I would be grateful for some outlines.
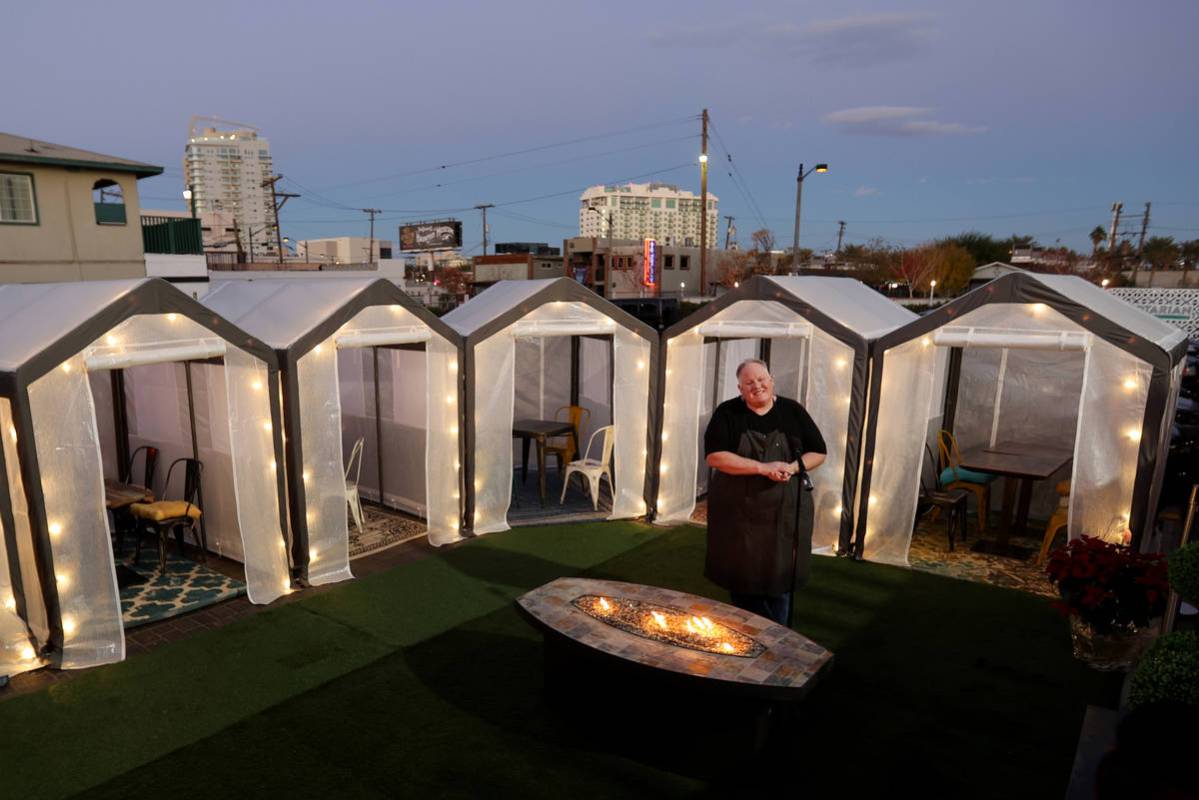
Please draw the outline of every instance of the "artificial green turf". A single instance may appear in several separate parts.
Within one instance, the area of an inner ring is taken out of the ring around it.
[[[689,527],[659,531],[636,525],[608,523],[521,529],[483,539],[238,623],[87,674],[49,691],[0,703],[0,782],[17,797],[55,796],[90,787],[89,796],[538,796],[676,796],[700,793],[720,765],[666,763],[648,753],[584,743],[570,735],[573,722],[545,707],[540,637],[517,614],[511,599],[556,576],[581,572],[724,597],[702,578],[703,531]],[[812,583],[799,594],[796,627],[837,654],[833,671],[802,705],[802,714],[774,755],[777,773],[799,792],[826,789],[847,796],[912,787],[926,796],[1062,796],[1084,708],[1108,687],[1070,658],[1067,628],[1038,597],[890,567],[815,558]]]

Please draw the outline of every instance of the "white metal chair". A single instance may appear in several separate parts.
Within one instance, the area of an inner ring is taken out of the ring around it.
[[[610,488],[614,496],[614,488],[611,473],[611,457],[614,441],[614,425],[609,425],[597,429],[589,438],[583,458],[569,462],[566,468],[560,504],[564,502],[566,492],[572,475],[577,473],[588,481],[588,486],[595,510],[598,510],[599,493],[601,479],[607,476]],[[592,446],[597,436],[603,435],[600,461],[590,458]]]
[[[362,533],[363,521],[363,512],[358,488],[362,464],[362,456],[364,445],[364,437],[360,437],[354,444],[346,467],[345,480],[346,499],[351,513],[360,534]],[[351,470],[354,472],[354,479],[350,479]]]

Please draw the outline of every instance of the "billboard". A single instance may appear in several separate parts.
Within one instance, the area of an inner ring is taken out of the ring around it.
[[[449,219],[437,221],[413,223],[399,226],[399,250],[407,252],[454,249],[462,247],[462,224],[460,220]]]

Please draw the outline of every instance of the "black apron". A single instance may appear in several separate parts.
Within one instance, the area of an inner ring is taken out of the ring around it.
[[[781,595],[807,583],[810,563],[814,504],[801,490],[801,479],[798,474],[785,482],[776,482],[767,477],[754,475],[731,475],[715,469],[709,488],[707,549],[705,576],[730,592],[759,595]],[[788,463],[799,460],[803,453],[795,453],[784,434],[776,431],[769,434],[749,430],[742,433],[736,455],[762,462],[778,461]]]

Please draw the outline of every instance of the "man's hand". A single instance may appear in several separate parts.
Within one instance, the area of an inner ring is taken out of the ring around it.
[[[759,470],[759,474],[772,480],[778,482],[784,482],[790,479],[793,475],[792,466],[786,462],[776,461],[774,462],[761,462]]]

